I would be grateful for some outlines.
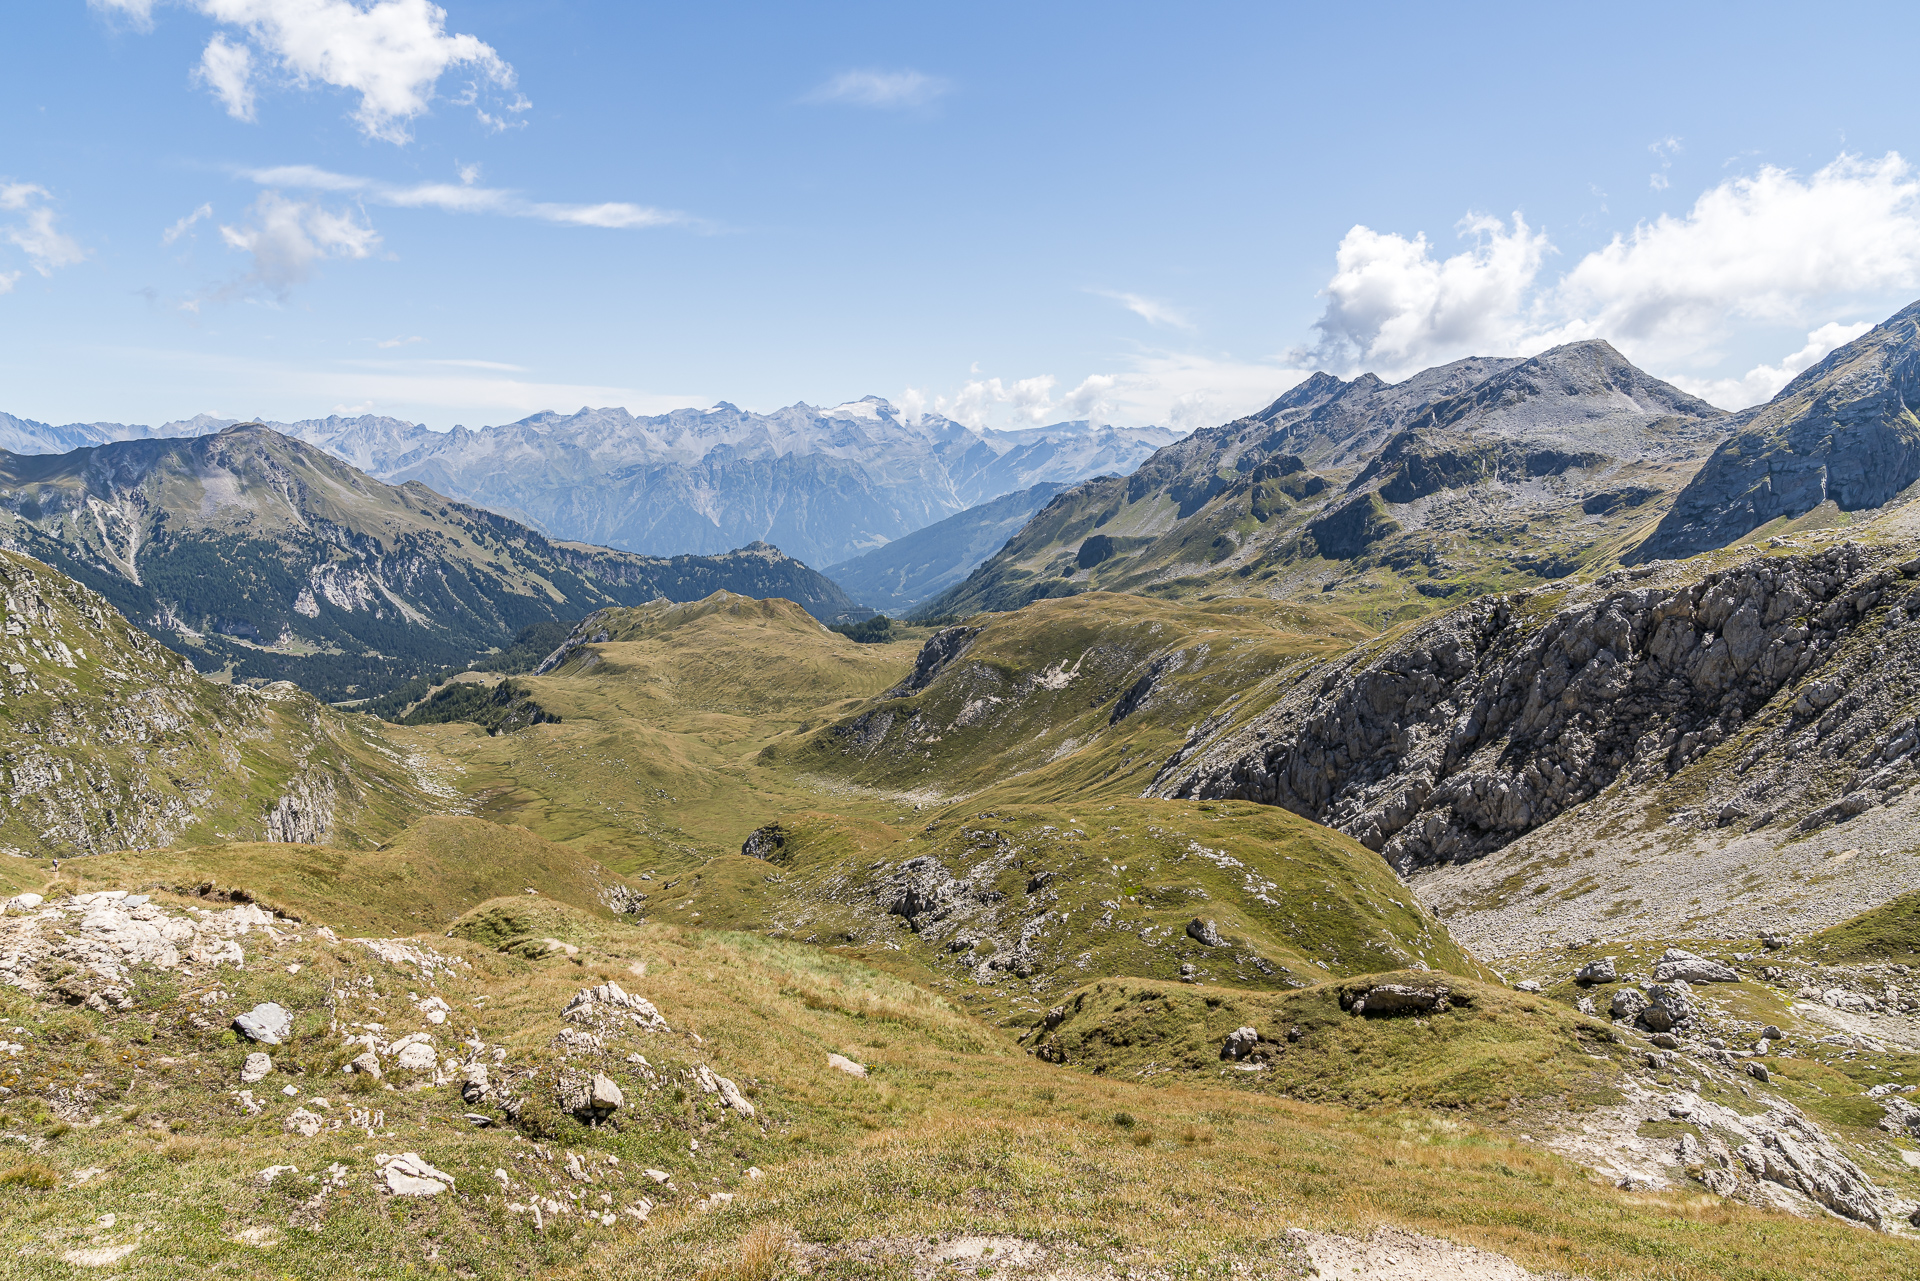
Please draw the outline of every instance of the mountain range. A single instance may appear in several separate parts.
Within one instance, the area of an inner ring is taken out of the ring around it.
[[[1119,428],[1078,421],[1013,431],[972,428],[937,414],[908,414],[872,396],[825,409],[799,404],[762,415],[727,404],[638,418],[619,408],[584,408],[572,414],[543,413],[503,426],[437,432],[405,420],[369,415],[265,424],[331,452],[372,476],[396,484],[420,480],[435,491],[511,517],[547,535],[649,554],[714,553],[763,540],[816,567],[843,561],[973,506],[1042,483],[1073,483],[1095,475],[1126,472],[1178,435],[1161,428]],[[158,428],[103,423],[56,426],[0,415],[0,447],[16,453],[60,453],[86,445],[218,432],[235,421],[204,415]]]
[[[920,607],[929,615],[1016,608],[1030,601],[1095,589],[1185,596],[1212,592],[1322,601],[1378,628],[1487,592],[1559,580],[1639,539],[1728,433],[1729,415],[1637,369],[1606,342],[1586,340],[1523,359],[1473,358],[1425,371],[1395,385],[1366,374],[1349,381],[1317,373],[1254,415],[1196,433],[1161,449],[1129,476],[1088,480],[1062,494],[966,580]]]
[[[791,599],[828,622],[857,621],[870,615],[830,580],[763,543],[715,556],[650,557],[548,538],[506,517],[443,497],[417,482],[387,485],[311,445],[257,424],[242,424],[210,435],[90,446],[60,455],[0,454],[0,543],[36,557],[98,591],[127,616],[208,670],[225,670],[238,680],[289,680],[330,701],[374,694],[400,681],[505,647],[529,624],[578,618],[606,605],[696,599],[721,589]]]

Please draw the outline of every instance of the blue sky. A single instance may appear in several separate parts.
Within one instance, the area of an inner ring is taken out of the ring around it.
[[[1377,6],[1034,4],[758,6],[486,0],[43,0],[0,16],[11,58],[0,114],[0,409],[53,422],[378,411],[444,428],[612,403],[643,413],[723,399],[754,409],[872,395],[1003,427],[1081,416],[1197,427],[1253,409],[1316,367],[1397,375],[1467,353],[1520,354],[1571,338],[1606,336],[1649,370],[1731,406],[1763,399],[1799,367],[1920,295],[1920,158],[1906,64],[1920,24],[1907,7],[1856,6],[1832,23],[1800,6]]]

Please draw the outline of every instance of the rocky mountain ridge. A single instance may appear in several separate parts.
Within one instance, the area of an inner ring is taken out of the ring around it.
[[[1721,765],[1683,821],[1702,825],[1809,830],[1859,815],[1905,791],[1917,742],[1906,667],[1920,663],[1920,646],[1905,643],[1909,610],[1920,610],[1920,560],[1903,551],[1849,544],[1814,553],[1767,555],[1722,568],[1666,565],[1623,572],[1571,591],[1485,598],[1413,629],[1389,645],[1363,648],[1310,674],[1271,710],[1166,767],[1149,790],[1155,795],[1241,798],[1280,805],[1349,833],[1404,871],[1488,854],[1615,785],[1669,778],[1723,746]]]
[[[1800,517],[1830,502],[1841,512],[1865,511],[1889,504],[1920,477],[1920,303],[1916,302],[1801,373],[1768,403],[1736,417],[1731,435],[1688,484],[1653,534],[1634,552],[1633,559],[1680,558],[1729,544],[1776,522]]]
[[[1369,374],[1349,383],[1318,373],[1255,416],[1199,432],[1158,452],[1129,477],[1090,480],[1061,495],[973,575],[924,607],[929,614],[1017,608],[1028,601],[1089,590],[1183,594],[1204,592],[1340,601],[1378,627],[1493,589],[1521,588],[1566,577],[1640,531],[1722,439],[1726,414],[1636,369],[1604,341],[1564,345],[1525,360],[1470,359],[1431,369],[1392,387]]]
[[[242,679],[290,679],[332,700],[374,693],[394,682],[502,648],[527,624],[575,618],[610,604],[704,597],[717,589],[790,597],[832,622],[868,616],[836,584],[763,543],[718,557],[649,557],[552,540],[505,517],[445,498],[417,482],[390,487],[317,448],[258,425],[242,425],[197,438],[115,443],[56,456],[0,455],[0,540],[63,570],[108,597],[123,613],[211,669],[225,666]]]

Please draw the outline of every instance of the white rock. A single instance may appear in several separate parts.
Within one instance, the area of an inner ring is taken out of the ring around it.
[[[292,1033],[292,1015],[277,1003],[266,1003],[255,1007],[250,1011],[237,1017],[233,1022],[234,1029],[253,1041],[271,1045],[282,1044]]]
[[[613,1110],[618,1108],[624,1103],[624,1096],[618,1084],[603,1074],[596,1074],[592,1082],[590,1100],[591,1106],[597,1110]]]
[[[650,1168],[643,1171],[646,1177],[658,1184],[664,1184],[670,1181],[671,1176],[666,1172],[659,1170]]]
[[[355,1057],[347,1066],[349,1070],[369,1075],[378,1080],[383,1076],[377,1055],[373,1051],[369,1050]]]
[[[261,1170],[256,1177],[262,1184],[270,1184],[280,1175],[286,1173],[298,1173],[298,1167],[293,1165],[274,1165]]]
[[[414,1152],[400,1154],[376,1154],[375,1164],[388,1191],[395,1196],[433,1196],[455,1187],[454,1177],[432,1166]]]
[[[300,1107],[287,1117],[282,1129],[289,1133],[296,1133],[303,1137],[313,1137],[319,1133],[324,1124],[324,1119],[318,1114]]]
[[[265,1052],[255,1052],[248,1055],[240,1075],[241,1081],[246,1084],[256,1083],[264,1079],[274,1071],[274,1066],[270,1057]]]
[[[837,1053],[830,1053],[827,1058],[827,1063],[830,1068],[837,1070],[858,1078],[865,1078],[868,1074],[867,1069],[862,1065]]]

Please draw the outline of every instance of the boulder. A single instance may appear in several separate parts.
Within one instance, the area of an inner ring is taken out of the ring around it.
[[[263,1051],[249,1054],[241,1070],[240,1078],[243,1084],[254,1084],[264,1079],[274,1071],[274,1066],[270,1057]]]
[[[649,1001],[623,990],[617,983],[607,982],[578,992],[562,1010],[562,1018],[580,1024],[599,1024],[614,1020],[629,1021],[644,1030],[665,1032],[672,1031],[657,1009]]]
[[[298,1108],[286,1118],[283,1127],[287,1133],[296,1133],[303,1137],[312,1137],[318,1134],[324,1125],[324,1118],[318,1114],[303,1108]]]
[[[396,1066],[404,1070],[416,1072],[433,1072],[438,1064],[437,1054],[432,1045],[424,1041],[415,1041],[400,1048],[394,1057]]]
[[[1226,946],[1226,941],[1219,933],[1215,922],[1195,917],[1186,927],[1185,933],[1191,938],[1207,947],[1217,948]]]
[[[370,1076],[377,1080],[381,1079],[383,1074],[378,1057],[373,1051],[369,1050],[355,1057],[347,1066],[348,1070]]]
[[[1387,1016],[1444,1012],[1451,1008],[1454,996],[1448,988],[1439,985],[1418,987],[1398,984],[1382,984],[1373,986],[1358,994],[1343,994],[1343,1003],[1351,1014],[1360,1015]]]
[[[267,1003],[256,1006],[250,1011],[235,1018],[232,1025],[236,1031],[250,1040],[269,1045],[280,1045],[292,1035],[292,1015],[277,1003]]]
[[[1694,982],[1739,982],[1739,974],[1723,963],[1677,948],[1668,948],[1654,968],[1655,981],[1662,984],[1677,981]]]
[[[1523,980],[1512,985],[1513,989],[1518,992],[1536,994],[1541,991],[1541,984],[1535,980]]]
[[[1635,988],[1621,988],[1614,993],[1609,1007],[1612,1018],[1629,1022],[1636,1021],[1649,1004],[1645,994]]]
[[[1618,978],[1615,957],[1607,956],[1588,961],[1575,975],[1575,982],[1584,985],[1615,982]]]
[[[1748,1061],[1745,1066],[1746,1073],[1759,1082],[1766,1083],[1770,1081],[1770,1069],[1764,1064],[1757,1061]]]
[[[1227,1036],[1220,1052],[1220,1058],[1224,1060],[1237,1061],[1247,1058],[1253,1051],[1259,1040],[1258,1032],[1253,1027],[1243,1026]]]
[[[867,1069],[862,1065],[837,1053],[830,1053],[827,1057],[827,1063],[830,1068],[837,1070],[858,1078],[865,1078],[868,1074]]]
[[[470,1105],[477,1104],[487,1095],[490,1085],[488,1071],[484,1064],[475,1062],[468,1065],[463,1069],[461,1076],[461,1092],[463,1101]]]
[[[1656,983],[1647,990],[1648,1005],[1640,1014],[1640,1020],[1655,1032],[1669,1031],[1687,1020],[1692,1014],[1690,988],[1685,980],[1675,980],[1670,982]]]
[[[618,1084],[603,1074],[595,1074],[591,1087],[590,1104],[595,1111],[610,1112],[619,1108],[624,1102],[624,1096]]]
[[[434,1167],[414,1152],[400,1154],[378,1154],[374,1160],[383,1183],[389,1193],[396,1196],[435,1196],[456,1186],[454,1177]]]

